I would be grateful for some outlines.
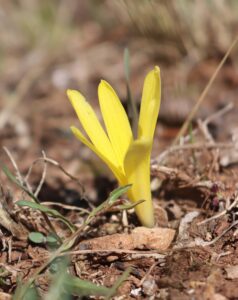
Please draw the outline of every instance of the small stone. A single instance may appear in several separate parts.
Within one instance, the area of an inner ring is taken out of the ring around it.
[[[147,296],[153,296],[156,292],[156,291],[158,288],[156,284],[154,279],[152,277],[144,281],[142,285],[143,289],[143,293]]]
[[[139,249],[141,245],[145,245],[147,249],[152,249],[160,251],[164,251],[167,250],[173,240],[175,234],[175,230],[168,228],[157,227],[155,228],[138,227],[133,230],[132,234],[134,242],[134,247]]]
[[[141,294],[141,290],[143,289],[140,288],[135,289],[131,290],[131,296],[136,297],[140,296]]]
[[[237,279],[238,277],[238,265],[233,265],[235,266],[230,266],[226,268],[225,269],[227,273],[227,277],[230,279]]]

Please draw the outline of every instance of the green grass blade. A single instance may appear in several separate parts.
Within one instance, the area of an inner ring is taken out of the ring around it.
[[[73,232],[75,231],[76,227],[66,218],[62,215],[56,210],[40,204],[33,202],[25,200],[19,200],[21,201],[17,201],[16,204],[21,207],[23,207],[25,206],[30,208],[36,210],[46,213],[46,214],[58,219],[60,219],[64,224],[68,226],[69,229]]]
[[[79,296],[107,296],[111,295],[111,289],[103,286],[99,286],[89,281],[80,279],[77,277],[69,275],[68,274],[65,278],[64,285],[67,292],[67,293]]]
[[[125,48],[124,53],[124,68],[126,80],[129,84],[130,76],[130,57],[128,48]]]
[[[124,194],[130,189],[132,185],[130,184],[127,185],[119,187],[111,192],[107,201],[111,204],[115,202],[118,198]]]
[[[24,191],[36,202],[38,203],[39,202],[37,198],[35,197],[33,193],[32,193],[23,185],[22,185],[10,171],[7,167],[6,165],[2,165],[2,169],[5,174],[8,178],[9,179]]]
[[[124,53],[124,69],[126,81],[127,94],[128,112],[129,118],[131,119],[132,125],[132,130],[135,138],[137,135],[138,118],[139,119],[137,108],[135,103],[133,100],[131,91],[130,86],[130,56],[128,48],[125,48]]]
[[[12,298],[12,300],[40,300],[40,297],[37,290],[35,286],[33,284],[32,286],[28,288],[23,297],[21,296],[22,294],[22,286],[19,280],[18,283],[18,284],[15,292]]]
[[[44,300],[67,300],[71,299],[70,295],[71,293],[66,292],[65,283],[67,279],[68,275],[67,272],[68,260],[66,259],[62,259],[60,263],[58,265],[58,270],[54,277],[53,282],[51,283],[49,291],[45,297]]]
[[[125,204],[117,206],[118,209],[121,210],[127,210],[131,209],[135,207],[139,204],[143,203],[145,200],[139,200],[133,203]]]

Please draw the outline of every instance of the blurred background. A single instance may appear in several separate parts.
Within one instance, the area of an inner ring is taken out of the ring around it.
[[[162,106],[158,123],[154,148],[154,155],[170,144],[222,58],[237,34],[238,24],[238,1],[233,0],[173,0],[169,1],[135,0],[126,1],[92,0],[83,1],[73,0],[17,0],[13,1],[1,0],[0,6],[0,147],[5,146],[9,149],[22,170],[27,169],[34,159],[41,155],[42,149],[50,157],[60,162],[73,174],[78,176],[86,186],[90,187],[96,183],[92,181],[96,174],[108,174],[106,168],[94,155],[72,136],[68,126],[78,124],[78,120],[66,96],[66,88],[73,88],[81,91],[100,114],[97,102],[97,86],[102,78],[109,81],[116,90],[122,101],[126,102],[126,85],[123,58],[125,47],[130,51],[130,82],[133,99],[139,105],[143,81],[146,74],[155,64],[161,67],[163,85]],[[237,127],[237,112],[238,66],[237,62],[238,46],[230,56],[208,94],[197,116],[204,119],[229,102],[235,102],[233,113],[226,119],[214,126],[214,134],[219,141],[231,138],[232,133]],[[53,172],[46,184],[57,188],[63,182]],[[7,160],[5,153],[1,150],[1,159]],[[91,197],[96,197],[92,188]]]

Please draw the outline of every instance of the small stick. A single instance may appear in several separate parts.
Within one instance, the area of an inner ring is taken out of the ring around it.
[[[3,149],[5,151],[9,158],[16,172],[16,178],[19,180],[20,184],[24,186],[24,184],[31,193],[32,193],[32,189],[30,185],[27,180],[24,179],[26,178],[24,178],[19,170],[19,169],[15,160],[10,152],[7,147],[4,146]]]
[[[232,109],[234,108],[234,104],[235,103],[231,102],[229,103],[225,106],[213,114],[207,117],[203,122],[204,123],[207,125],[213,121],[219,118],[228,112]]]
[[[215,144],[215,142],[210,132],[209,132],[207,124],[204,121],[203,123],[199,118],[198,122],[197,120],[198,128],[201,132],[203,135],[205,139],[208,143]]]
[[[211,241],[207,242],[204,242],[204,246],[209,246],[215,243],[216,242],[223,236],[231,229],[238,224],[238,220],[236,221],[235,221],[226,229],[225,229],[223,233],[222,233]]]
[[[159,164],[163,161],[165,157],[174,152],[180,151],[183,150],[197,150],[205,148],[207,149],[226,148],[233,148],[235,144],[231,143],[192,143],[194,144],[176,145],[172,146],[163,152],[156,158],[155,157],[155,161]]]
[[[3,149],[9,158],[16,172],[16,175],[18,179],[22,185],[24,184],[24,180],[20,172],[16,162],[12,155],[8,149],[7,147],[3,146]]]
[[[158,261],[154,263],[153,263],[142,279],[140,281],[138,285],[138,287],[142,286],[144,282],[151,273],[156,266],[158,265]]]
[[[217,214],[209,218],[198,223],[196,224],[199,226],[211,221],[221,217],[225,215],[228,211],[232,210],[232,208],[234,208],[238,203],[238,196],[237,196],[234,201],[228,208]]]
[[[62,203],[56,202],[52,202],[48,201],[46,202],[41,202],[42,205],[51,206],[58,206],[64,208],[62,209],[72,210],[79,211],[83,212],[87,214],[91,214],[89,213],[91,212],[86,209],[80,207],[69,205],[67,205]]]
[[[38,197],[38,195],[44,183],[46,175],[47,169],[47,163],[44,159],[44,163],[43,169],[42,176],[38,186],[35,192],[34,191],[34,196],[37,197]],[[46,159],[46,155],[44,151],[42,149],[42,155],[45,160]]]
[[[198,120],[198,127],[204,136],[206,140],[212,144],[215,144],[215,142],[210,132],[209,131],[208,127],[206,123],[201,121],[202,120]],[[213,148],[211,152],[212,154],[212,162],[210,165],[208,173],[208,177],[210,178],[213,170],[214,169],[218,170],[218,166],[219,154],[220,152],[218,148],[214,149]]]
[[[185,121],[178,134],[172,144],[172,145],[176,145],[178,143],[180,139],[185,133],[186,132],[189,125],[195,115],[197,111],[200,107],[208,92],[208,91],[216,78],[218,74],[235,45],[237,44],[238,40],[238,36],[236,36],[236,37],[228,49],[223,58],[220,62],[209,81],[202,93],[198,99],[192,110]]]
[[[136,250],[118,249],[109,249],[111,250],[103,249],[90,249],[88,250],[78,250],[63,252],[58,255],[59,256],[64,256],[79,255],[99,253],[106,253],[125,254],[135,254],[143,256],[155,256],[162,259],[167,255],[158,253],[158,250],[140,251]]]
[[[230,110],[234,108],[234,104],[235,103],[231,102],[229,103],[221,109],[217,111],[213,114],[212,114],[206,118],[203,122],[204,123],[207,125],[219,118],[230,111]],[[190,139],[190,135],[186,135],[183,140],[185,141],[189,141]],[[198,129],[196,128],[192,131],[193,135],[197,133]]]
[[[235,226],[238,225],[238,220],[236,221],[235,221],[226,229],[218,236],[212,240],[210,241],[204,241],[203,239],[199,238],[194,238],[196,239],[192,241],[187,243],[184,245],[178,245],[180,246],[175,245],[173,249],[176,250],[180,249],[193,248],[198,246],[205,247],[209,246],[215,243],[231,229]]]
[[[42,157],[38,158],[33,162],[28,170],[27,174],[25,178],[25,180],[29,177],[32,171],[34,165],[40,161],[44,161],[50,163],[55,166],[59,168],[62,172],[72,180],[76,182],[77,182],[81,189],[82,193],[84,196],[85,198],[85,191],[84,187],[81,183],[78,178],[74,176],[69,173],[56,161],[50,158],[46,157]]]
[[[122,222],[123,226],[126,230],[127,233],[128,231],[128,223],[129,225],[128,220],[127,210],[122,210]]]
[[[25,192],[29,194],[32,194],[31,198],[33,198],[36,203],[40,204],[40,202],[37,197],[33,194],[31,188],[29,190],[29,186],[27,182],[23,177],[20,172],[16,162],[15,161],[9,150],[5,147],[3,147],[3,148],[7,154],[14,166],[19,177],[18,182],[19,180],[19,182],[23,189],[24,187]],[[58,235],[55,229],[48,216],[45,212],[42,211],[41,213],[45,221],[52,232],[57,236],[60,242],[61,240],[61,239]],[[26,188],[25,186],[26,184]]]

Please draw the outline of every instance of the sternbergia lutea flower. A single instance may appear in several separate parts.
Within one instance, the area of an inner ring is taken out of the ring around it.
[[[103,80],[100,83],[98,89],[98,95],[100,107],[106,131],[102,127],[93,109],[81,93],[75,90],[68,90],[67,94],[77,114],[79,120],[86,134],[74,126],[71,126],[71,130],[77,138],[99,156],[106,164],[115,176],[118,181],[119,185],[133,184],[128,193],[129,200],[133,202],[143,200],[145,201],[135,206],[135,211],[142,225],[149,227],[154,227],[154,215],[150,185],[150,160],[154,134],[155,129],[160,106],[161,93],[160,68],[156,67],[147,74],[144,83],[138,124],[137,137],[133,137],[131,127],[126,113],[116,93],[109,83]]]

